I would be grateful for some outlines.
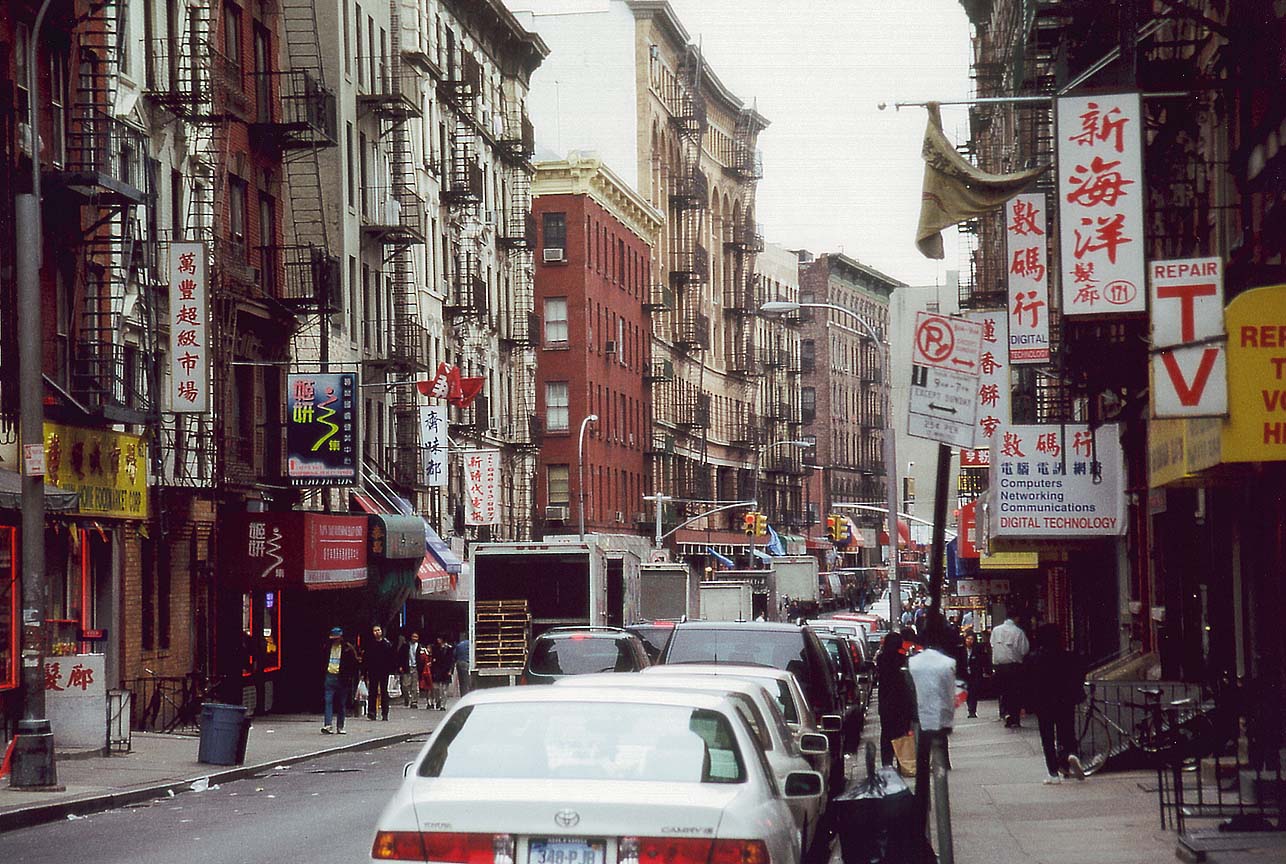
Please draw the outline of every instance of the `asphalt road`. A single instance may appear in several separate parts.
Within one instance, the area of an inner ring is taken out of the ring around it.
[[[98,864],[174,864],[178,862],[217,862],[221,864],[262,864],[293,861],[327,864],[368,860],[377,817],[402,779],[402,766],[416,755],[423,738],[384,748],[321,758],[203,791],[57,823],[0,834],[0,860],[6,864],[58,864],[76,861]]]

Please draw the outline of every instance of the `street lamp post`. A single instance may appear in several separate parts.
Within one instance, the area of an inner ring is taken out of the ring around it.
[[[812,442],[803,440],[786,439],[768,443],[755,448],[756,457],[754,472],[752,476],[752,493],[751,498],[756,502],[755,507],[759,509],[758,486],[759,475],[763,455],[774,448],[782,446],[791,446],[801,448],[806,448],[812,446]],[[750,568],[755,568],[755,540],[756,534],[752,531],[750,535]]]
[[[892,411],[892,369],[889,344],[881,340],[871,324],[851,310],[835,304],[785,301],[769,301],[760,306],[760,313],[769,316],[785,315],[803,308],[834,311],[845,315],[858,325],[861,331],[832,320],[827,324],[859,337],[866,337],[882,347],[878,354],[885,383],[885,432],[883,444],[883,453],[886,475],[887,513],[887,529],[889,540],[890,626],[897,627],[901,618],[901,594],[898,570],[897,529],[897,468]]]
[[[595,414],[589,414],[584,418],[580,427],[578,439],[578,482],[579,512],[579,539],[583,542],[585,533],[585,497],[584,474],[584,463],[583,454],[584,440],[587,427],[590,423],[597,423],[599,417]]]

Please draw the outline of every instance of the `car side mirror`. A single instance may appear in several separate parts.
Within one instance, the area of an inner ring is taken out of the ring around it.
[[[825,735],[817,733],[802,733],[799,739],[798,745],[802,754],[807,755],[826,755],[829,751],[829,741]]]
[[[824,787],[823,779],[819,772],[811,771],[795,771],[786,775],[784,786],[784,794],[786,798],[811,798],[818,797],[822,794]]]
[[[842,731],[843,721],[841,715],[831,714],[826,714],[821,717],[819,725],[822,731],[836,733]]]
[[[415,761],[411,761],[404,764],[402,772],[402,776],[405,778],[409,777],[414,769],[415,765]]]

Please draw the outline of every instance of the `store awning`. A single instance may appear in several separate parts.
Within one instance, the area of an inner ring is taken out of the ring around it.
[[[463,563],[429,524],[424,522],[424,533],[429,551],[449,574],[459,574],[462,569]]]
[[[396,559],[419,559],[425,554],[426,544],[425,522],[421,516],[376,513],[370,516],[368,534],[370,541],[370,552],[375,558]]]
[[[765,552],[758,548],[753,550],[756,559],[767,564],[771,564],[773,560],[773,556]]]
[[[898,522],[899,547],[904,547],[911,542],[911,536],[910,527],[907,521],[899,519]],[[888,537],[887,530],[881,530],[878,536],[880,545],[888,545]]]
[[[22,478],[20,474],[11,470],[0,468],[0,509],[20,510],[22,506]],[[58,487],[46,482],[44,488],[45,508],[46,512],[76,512],[80,506],[78,493]]]
[[[353,490],[351,493],[353,500],[360,510],[368,514],[377,515],[386,512],[369,494]]]
[[[417,576],[420,594],[429,594],[445,592],[450,590],[452,586],[452,577],[440,564],[431,553],[426,552],[423,556],[417,571]]]

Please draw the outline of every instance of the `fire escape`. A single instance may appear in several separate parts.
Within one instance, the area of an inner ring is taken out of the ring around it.
[[[540,332],[540,321],[534,310],[534,250],[536,246],[536,223],[532,213],[531,184],[533,169],[531,159],[534,153],[534,128],[520,99],[513,93],[505,102],[503,109],[503,126],[498,142],[498,151],[504,165],[504,184],[508,199],[496,202],[501,209],[495,214],[497,242],[503,251],[510,281],[508,291],[503,292],[499,319],[500,345],[508,353],[513,374],[514,415],[506,438],[518,446],[513,468],[515,528],[518,539],[531,538],[535,505],[533,479],[536,472],[536,457],[543,440],[542,418],[536,412],[536,345]]]
[[[153,171],[148,170],[146,136],[114,116],[118,75],[117,32],[120,9],[114,1],[94,4],[76,24],[76,48],[71,59],[78,71],[64,153],[53,155],[63,166],[50,174],[46,187],[50,204],[79,210],[83,241],[78,251],[77,290],[82,299],[68,377],[72,396],[87,410],[108,422],[142,424],[153,419],[155,385],[156,327],[149,319],[155,312],[147,271],[155,264],[154,235],[147,229],[155,198]],[[125,303],[133,281],[137,286],[144,323],[136,346],[125,342]]]
[[[409,492],[426,489],[420,438],[417,390],[408,383],[429,368],[429,332],[423,321],[420,299],[421,285],[415,267],[414,248],[428,243],[426,206],[419,192],[409,123],[421,117],[421,76],[416,65],[408,61],[403,50],[402,4],[397,0],[390,3],[391,51],[386,64],[381,66],[369,92],[358,96],[359,115],[374,114],[380,123],[380,137],[387,149],[389,169],[388,186],[363,189],[363,240],[382,246],[386,263],[391,265],[392,329],[387,352],[368,363],[372,370],[397,377],[407,386],[393,387],[393,453],[386,466],[393,480]]]

